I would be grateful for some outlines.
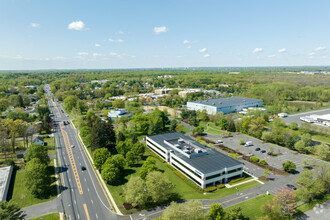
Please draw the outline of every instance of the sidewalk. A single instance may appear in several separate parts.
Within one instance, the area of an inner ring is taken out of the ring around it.
[[[23,208],[21,209],[26,213],[26,217],[27,219],[31,218],[34,218],[45,215],[58,212],[57,207],[57,202],[58,198],[56,198],[50,201]]]

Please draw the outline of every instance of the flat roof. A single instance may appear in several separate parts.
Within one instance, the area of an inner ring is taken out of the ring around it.
[[[206,174],[226,168],[241,165],[242,163],[224,154],[223,154],[216,150],[205,146],[201,144],[197,141],[189,137],[177,132],[168,133],[146,136],[164,148],[168,150],[173,150],[173,154],[181,159],[185,162],[193,167],[197,170],[205,174]],[[186,155],[182,153],[182,150],[174,148],[163,142],[165,141],[173,143],[173,141],[177,140],[179,141],[181,139],[191,143],[204,152],[207,152],[207,154],[203,154],[200,156],[190,157],[190,158]]]
[[[12,168],[11,166],[8,166],[4,167],[0,167],[0,202],[6,200],[8,190],[10,185],[10,181],[12,172]]]
[[[263,101],[260,99],[255,99],[242,97],[238,97],[232,96],[234,97],[229,97],[213,99],[204,100],[194,101],[189,102],[192,103],[196,103],[201,104],[218,107],[224,107],[233,105],[246,104],[253,102]]]
[[[326,115],[322,115],[318,116],[318,119],[325,120],[330,120],[330,114],[324,114]]]

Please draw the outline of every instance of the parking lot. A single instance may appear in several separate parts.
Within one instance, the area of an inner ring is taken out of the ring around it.
[[[289,117],[282,118],[282,119],[285,123],[290,124],[291,122],[295,122],[299,125],[305,122],[303,121],[302,120],[301,122],[300,117],[303,117],[313,115],[321,115],[330,114],[330,108],[327,108],[327,109],[311,111],[302,113],[294,114],[287,116]],[[314,123],[312,124],[319,125],[325,127],[327,127],[319,123]]]
[[[258,158],[266,160],[268,164],[278,169],[282,169],[282,163],[290,160],[295,163],[297,167],[296,171],[303,172],[303,165],[300,160],[307,158],[308,159],[315,159],[311,157],[303,154],[297,153],[294,151],[269,143],[262,143],[262,141],[242,134],[233,134],[234,137],[224,138],[220,135],[211,135],[209,134],[204,137],[216,142],[218,140],[222,140],[224,145],[234,150],[237,150],[245,155],[250,154],[258,157]],[[239,142],[240,139],[242,139],[246,142],[251,140],[254,146],[245,147],[244,145],[240,145]],[[277,156],[273,156],[267,155],[267,151],[268,153],[273,146],[275,154],[279,153],[281,154]],[[265,153],[261,153],[262,149],[266,151]],[[257,151],[255,149],[260,148],[261,150]],[[316,160],[319,161],[321,160]]]

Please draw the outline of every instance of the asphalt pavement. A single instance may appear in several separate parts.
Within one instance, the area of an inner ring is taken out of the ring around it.
[[[330,114],[330,108],[325,109],[319,110],[304,112],[305,113],[300,113],[289,115],[287,116],[289,117],[281,118],[285,123],[290,124],[291,122],[295,122],[299,125],[305,122],[303,121],[302,120],[301,122],[300,117],[303,117],[313,115],[321,115]],[[317,123],[313,123],[313,124],[323,126],[321,127],[325,127],[326,126]]]

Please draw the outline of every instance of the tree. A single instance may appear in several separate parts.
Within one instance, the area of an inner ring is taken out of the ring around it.
[[[269,169],[268,166],[265,170],[264,168],[264,174],[266,177],[267,179],[270,174],[271,174]]]
[[[100,170],[101,169],[103,165],[106,161],[111,155],[111,154],[107,148],[98,148],[100,149],[96,149],[93,154],[93,159],[95,167]]]
[[[116,138],[115,133],[111,120],[104,121],[98,120],[97,119],[94,123],[93,128],[91,131],[91,144],[92,150],[97,150],[95,149],[105,147],[109,149],[110,149],[114,147],[116,142]]]
[[[241,138],[240,140],[239,138],[239,143],[240,145],[244,145],[245,143],[245,141]]]
[[[291,173],[296,169],[296,165],[291,161],[287,161],[282,163],[283,169],[285,171],[289,173]]]
[[[88,108],[84,101],[80,100],[78,100],[76,106],[76,108],[80,115],[81,114],[82,114],[88,110]]]
[[[178,122],[174,119],[170,122],[170,126],[169,130],[171,131],[175,131],[178,124]]]
[[[201,201],[197,200],[189,200],[189,201],[185,203],[181,203],[171,202],[170,207],[166,208],[162,215],[162,219],[165,220],[181,219],[198,220],[206,219],[207,217],[207,211],[203,208],[202,203]]]
[[[25,157],[26,161],[30,161],[35,158],[38,158],[40,162],[46,165],[50,162],[50,159],[48,155],[48,151],[46,147],[45,147],[40,144],[32,144],[27,150],[27,152]]]
[[[189,124],[196,127],[199,125],[199,121],[196,116],[192,116],[194,117],[190,117],[188,121]]]
[[[158,171],[153,171],[149,173],[148,174],[146,178],[146,185],[147,193],[151,198],[152,202],[157,203],[161,203],[168,200],[171,196],[172,189],[174,188],[174,185],[165,178],[164,174]]]
[[[229,218],[228,220],[249,220],[249,218],[243,215],[242,210],[239,206],[238,208],[231,209],[228,214]]]
[[[221,119],[219,123],[219,127],[223,130],[227,130],[228,126],[228,123],[226,118],[221,118]]]
[[[109,184],[114,184],[119,181],[120,175],[120,169],[118,168],[113,164],[109,163],[105,163],[102,167],[101,175],[104,180]]]
[[[205,127],[200,125],[200,126],[197,127],[193,129],[193,134],[195,134],[202,135],[205,129]]]
[[[12,200],[8,202],[6,201],[0,202],[0,219],[5,220],[24,220],[26,216],[26,215],[22,209],[15,203]]]
[[[175,130],[180,133],[184,134],[185,133],[184,130],[184,126],[181,124],[177,124],[176,129]]]
[[[148,199],[148,196],[146,192],[146,187],[144,181],[138,176],[132,176],[127,183],[124,188],[125,196],[125,200],[133,206],[143,206],[147,203]]]
[[[297,197],[296,199],[296,194],[290,190],[285,188],[285,189],[278,191],[277,190],[275,197],[272,199],[279,204],[281,211],[281,212],[284,217],[289,216],[291,216],[296,213],[295,206],[296,208],[296,203]]]
[[[295,122],[291,122],[289,126],[290,129],[294,130],[298,130],[298,124]]]
[[[19,119],[14,121],[15,120],[10,119],[6,119],[2,121],[3,125],[6,129],[8,132],[10,137],[11,137],[12,150],[15,154],[15,149],[16,135],[19,130],[19,128],[23,121]]]
[[[50,183],[50,179],[48,174],[47,173],[47,165],[41,162],[38,158],[34,158],[27,163],[24,172],[25,180],[25,184],[28,190],[30,190],[32,194],[36,196],[36,197],[40,197],[46,193],[49,188]]]
[[[79,99],[77,96],[74,95],[70,95],[66,97],[63,102],[64,103],[64,107],[67,111],[71,112],[72,109],[77,106],[77,101],[78,103]]]
[[[136,143],[135,143],[131,150],[132,152],[135,156],[138,161],[142,158],[145,152],[145,144],[141,143],[142,142],[138,142]]]
[[[157,170],[156,164],[156,160],[152,157],[148,157],[144,163],[143,164],[139,173],[139,176],[143,179],[145,179],[148,173],[152,172],[153,171]]]
[[[130,166],[136,163],[136,159],[133,152],[132,151],[128,151],[130,152],[127,152],[126,157],[126,162],[128,166]]]
[[[228,216],[227,214],[222,207],[221,204],[217,203],[213,203],[210,208],[209,215],[209,219],[212,220],[228,220]]]
[[[327,161],[330,160],[330,147],[327,145],[323,143],[319,145],[316,145],[315,148],[315,154],[319,156],[322,159]]]
[[[126,141],[124,140],[126,139],[123,133],[119,131],[117,137],[117,143],[122,141]]]
[[[118,155],[115,155],[107,159],[108,160],[104,163],[107,164],[112,164],[117,168],[118,168],[120,172],[123,172],[125,167],[126,163],[124,156],[120,154],[116,154]]]
[[[117,146],[116,144],[116,149],[118,153],[124,156],[132,149],[133,145],[132,141],[130,140],[125,140],[127,141],[122,141],[118,142]]]
[[[254,136],[260,138],[262,134],[262,131],[266,123],[263,117],[259,117],[255,119],[252,119],[250,124],[249,133]]]
[[[124,100],[120,99],[115,99],[117,100],[114,100],[112,104],[114,108],[125,108],[125,104]]]

